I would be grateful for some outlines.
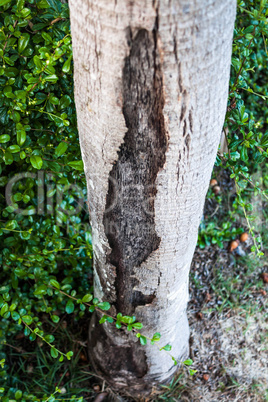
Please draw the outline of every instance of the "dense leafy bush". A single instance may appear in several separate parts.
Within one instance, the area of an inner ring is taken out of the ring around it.
[[[261,238],[257,235],[261,228],[252,226],[251,222],[260,217],[261,211],[254,211],[254,202],[253,195],[259,195],[259,200],[268,200],[267,182],[268,132],[267,130],[268,112],[267,106],[268,93],[266,69],[267,69],[267,50],[266,39],[268,35],[267,19],[268,11],[266,1],[261,0],[260,2],[252,1],[240,1],[234,37],[229,99],[229,106],[226,117],[225,127],[228,127],[228,148],[230,153],[226,156],[227,160],[226,165],[231,170],[231,178],[235,178],[237,197],[234,205],[235,209],[242,207],[249,227],[254,239],[254,244],[252,251],[257,251],[258,255],[262,255],[261,248]]]
[[[43,316],[52,323],[58,323],[62,312],[69,314],[74,313],[77,320],[85,314],[86,304],[91,301],[91,239],[88,223],[87,209],[84,203],[86,189],[76,126],[76,118],[73,93],[72,56],[68,6],[59,0],[0,0],[0,18],[2,27],[0,31],[0,54],[2,62],[0,73],[1,96],[0,101],[0,164],[1,174],[0,185],[3,191],[0,200],[1,208],[0,233],[1,238],[0,249],[2,269],[0,273],[0,310],[1,318],[0,341],[0,360],[7,358],[4,342],[12,343],[12,338],[21,330],[32,342],[38,337],[53,346],[54,336],[45,333]],[[266,19],[268,13],[265,1],[248,1],[239,3],[237,22],[235,31],[229,103],[226,121],[228,132],[229,152],[217,160],[217,165],[229,168],[237,186],[237,195],[233,205],[234,209],[243,208],[250,223],[251,197],[251,186],[255,192],[264,194],[262,186],[267,186],[268,176],[262,173],[259,182],[255,182],[253,176],[266,161],[268,142],[267,124],[268,114],[266,106],[268,94],[265,75],[267,60],[266,37],[268,33]],[[240,233],[240,229],[231,225],[235,218],[232,211],[228,221],[219,224],[202,222],[198,243],[202,247],[211,242],[223,247],[224,243]],[[0,371],[3,401],[14,399],[37,400],[22,389],[16,378],[9,377],[10,367],[7,359]],[[54,346],[50,349],[52,357],[63,359],[63,355]],[[107,310],[109,306],[99,302],[99,308]],[[117,319],[118,328],[123,322],[123,316]],[[260,247],[257,239],[253,251]],[[141,343],[147,340],[140,336]],[[136,323],[137,329],[142,328]]]
[[[11,198],[8,206],[3,192],[0,200],[1,208],[0,234],[1,238],[0,249],[2,269],[0,273],[0,307],[1,321],[0,340],[1,344],[21,330],[33,341],[36,337],[35,328],[40,329],[39,336],[44,336],[40,314],[45,313],[52,322],[58,323],[60,313],[76,311],[77,319],[84,314],[85,305],[75,306],[71,300],[49,285],[57,285],[56,279],[60,282],[61,290],[70,295],[85,294],[91,287],[90,275],[91,239],[88,224],[88,218],[84,204],[85,192],[85,184],[76,125],[75,105],[73,99],[72,56],[68,6],[57,0],[46,1],[2,0],[0,18],[2,27],[0,32],[2,65],[0,69],[0,83],[1,87],[0,114],[1,129],[0,138],[0,151],[1,187],[3,191],[18,172],[21,175],[10,190]],[[7,364],[0,375],[5,380],[9,368]],[[7,398],[16,392],[16,383],[10,390]],[[0,359],[7,357],[1,346]],[[46,340],[53,344],[54,337],[50,335]],[[55,349],[51,349],[55,357],[58,353]],[[82,205],[77,208],[77,199]],[[18,208],[24,212],[17,213]]]
[[[265,230],[266,220],[264,209],[259,206],[263,202],[267,203],[268,193],[267,171],[268,133],[267,129],[268,115],[267,101],[268,97],[267,74],[267,39],[268,34],[267,19],[268,9],[265,1],[247,1],[238,1],[238,7],[234,37],[228,107],[224,129],[228,145],[228,152],[222,156],[218,155],[216,165],[221,168],[227,168],[230,172],[230,176],[234,181],[236,196],[232,200],[230,209],[226,212],[222,222],[209,219],[202,222],[199,235],[199,246],[202,248],[211,243],[223,247],[223,241],[229,241],[241,233],[238,226],[243,224],[244,228],[248,227],[250,232],[253,236],[254,242],[252,250],[260,256],[262,247],[261,232]],[[219,205],[223,202],[221,197],[215,197]],[[245,223],[240,217],[241,211],[245,218]],[[262,227],[257,224],[258,220],[262,222]],[[258,199],[254,198],[257,194]]]

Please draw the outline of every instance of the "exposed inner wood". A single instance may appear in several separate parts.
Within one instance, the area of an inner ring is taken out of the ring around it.
[[[125,314],[132,314],[137,306],[151,303],[156,295],[146,295],[133,289],[137,281],[134,274],[134,267],[138,267],[147,259],[150,254],[158,248],[161,241],[155,230],[155,222],[154,201],[156,193],[155,181],[158,173],[165,163],[167,140],[164,122],[163,109],[164,105],[163,78],[157,42],[157,20],[153,33],[141,28],[133,39],[131,29],[128,30],[129,55],[125,60],[123,72],[123,113],[128,130],[118,153],[118,158],[110,173],[109,184],[104,221],[105,232],[112,250],[107,261],[116,267],[116,283],[117,299],[116,306],[117,310]]]
[[[97,324],[101,316],[96,312],[91,321],[91,328],[94,328],[89,335],[90,342],[89,346],[90,356],[95,351],[95,358],[93,362],[94,369],[104,378],[109,379],[112,373],[115,382],[114,386],[117,386],[117,382],[125,386],[132,384],[139,383],[139,379],[143,378],[148,373],[148,366],[144,349],[138,340],[130,345],[128,334],[124,334],[124,330],[113,329],[111,332],[106,330],[104,326]],[[118,346],[118,336],[121,336],[121,344]],[[123,379],[123,373],[128,373],[127,377]],[[141,383],[145,390],[147,384]]]

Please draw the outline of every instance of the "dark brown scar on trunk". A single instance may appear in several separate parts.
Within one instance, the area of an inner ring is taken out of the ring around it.
[[[105,231],[111,250],[106,261],[116,267],[116,275],[115,286],[117,294],[116,309],[124,314],[133,314],[137,306],[144,305],[152,302],[156,294],[147,295],[132,289],[139,283],[135,277],[134,267],[138,267],[159,247],[161,240],[158,236],[155,229],[155,213],[154,204],[157,190],[155,183],[159,171],[163,168],[166,159],[167,143],[167,134],[165,128],[163,111],[164,103],[163,77],[157,39],[158,20],[154,29],[151,33],[144,29],[139,30],[133,39],[130,28],[128,32],[129,56],[125,59],[122,82],[123,86],[123,113],[127,130],[122,144],[118,153],[118,158],[110,172],[109,185],[106,201],[106,209],[103,220]]]

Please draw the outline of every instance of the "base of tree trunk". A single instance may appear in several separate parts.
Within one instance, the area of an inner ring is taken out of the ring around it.
[[[159,385],[159,380],[155,379],[148,375],[149,369],[146,354],[146,347],[142,346],[136,337],[124,328],[119,330],[109,323],[99,324],[99,318],[97,313],[93,313],[89,329],[89,347],[88,345],[89,359],[95,372],[109,384],[113,390],[123,392],[127,395],[138,397],[149,395],[156,386]],[[178,368],[171,363],[171,367],[166,376],[160,383],[163,384],[170,382]],[[190,354],[187,346],[183,358]],[[165,352],[159,352],[159,358],[161,361],[161,353]],[[147,345],[152,348],[155,346]]]

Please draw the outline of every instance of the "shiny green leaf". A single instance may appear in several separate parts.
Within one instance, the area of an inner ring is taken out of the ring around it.
[[[32,155],[30,158],[30,161],[33,167],[39,170],[42,168],[43,162],[41,157],[36,155]]]
[[[74,309],[74,304],[72,300],[68,300],[67,305],[66,303],[65,311],[68,313],[66,314],[70,314],[73,313]]]
[[[61,142],[57,147],[55,151],[55,155],[58,157],[64,154],[66,151],[68,147],[68,144],[64,142]]]
[[[21,35],[18,41],[18,52],[21,53],[25,50],[30,40],[30,34],[28,33],[23,33],[23,35]]]

